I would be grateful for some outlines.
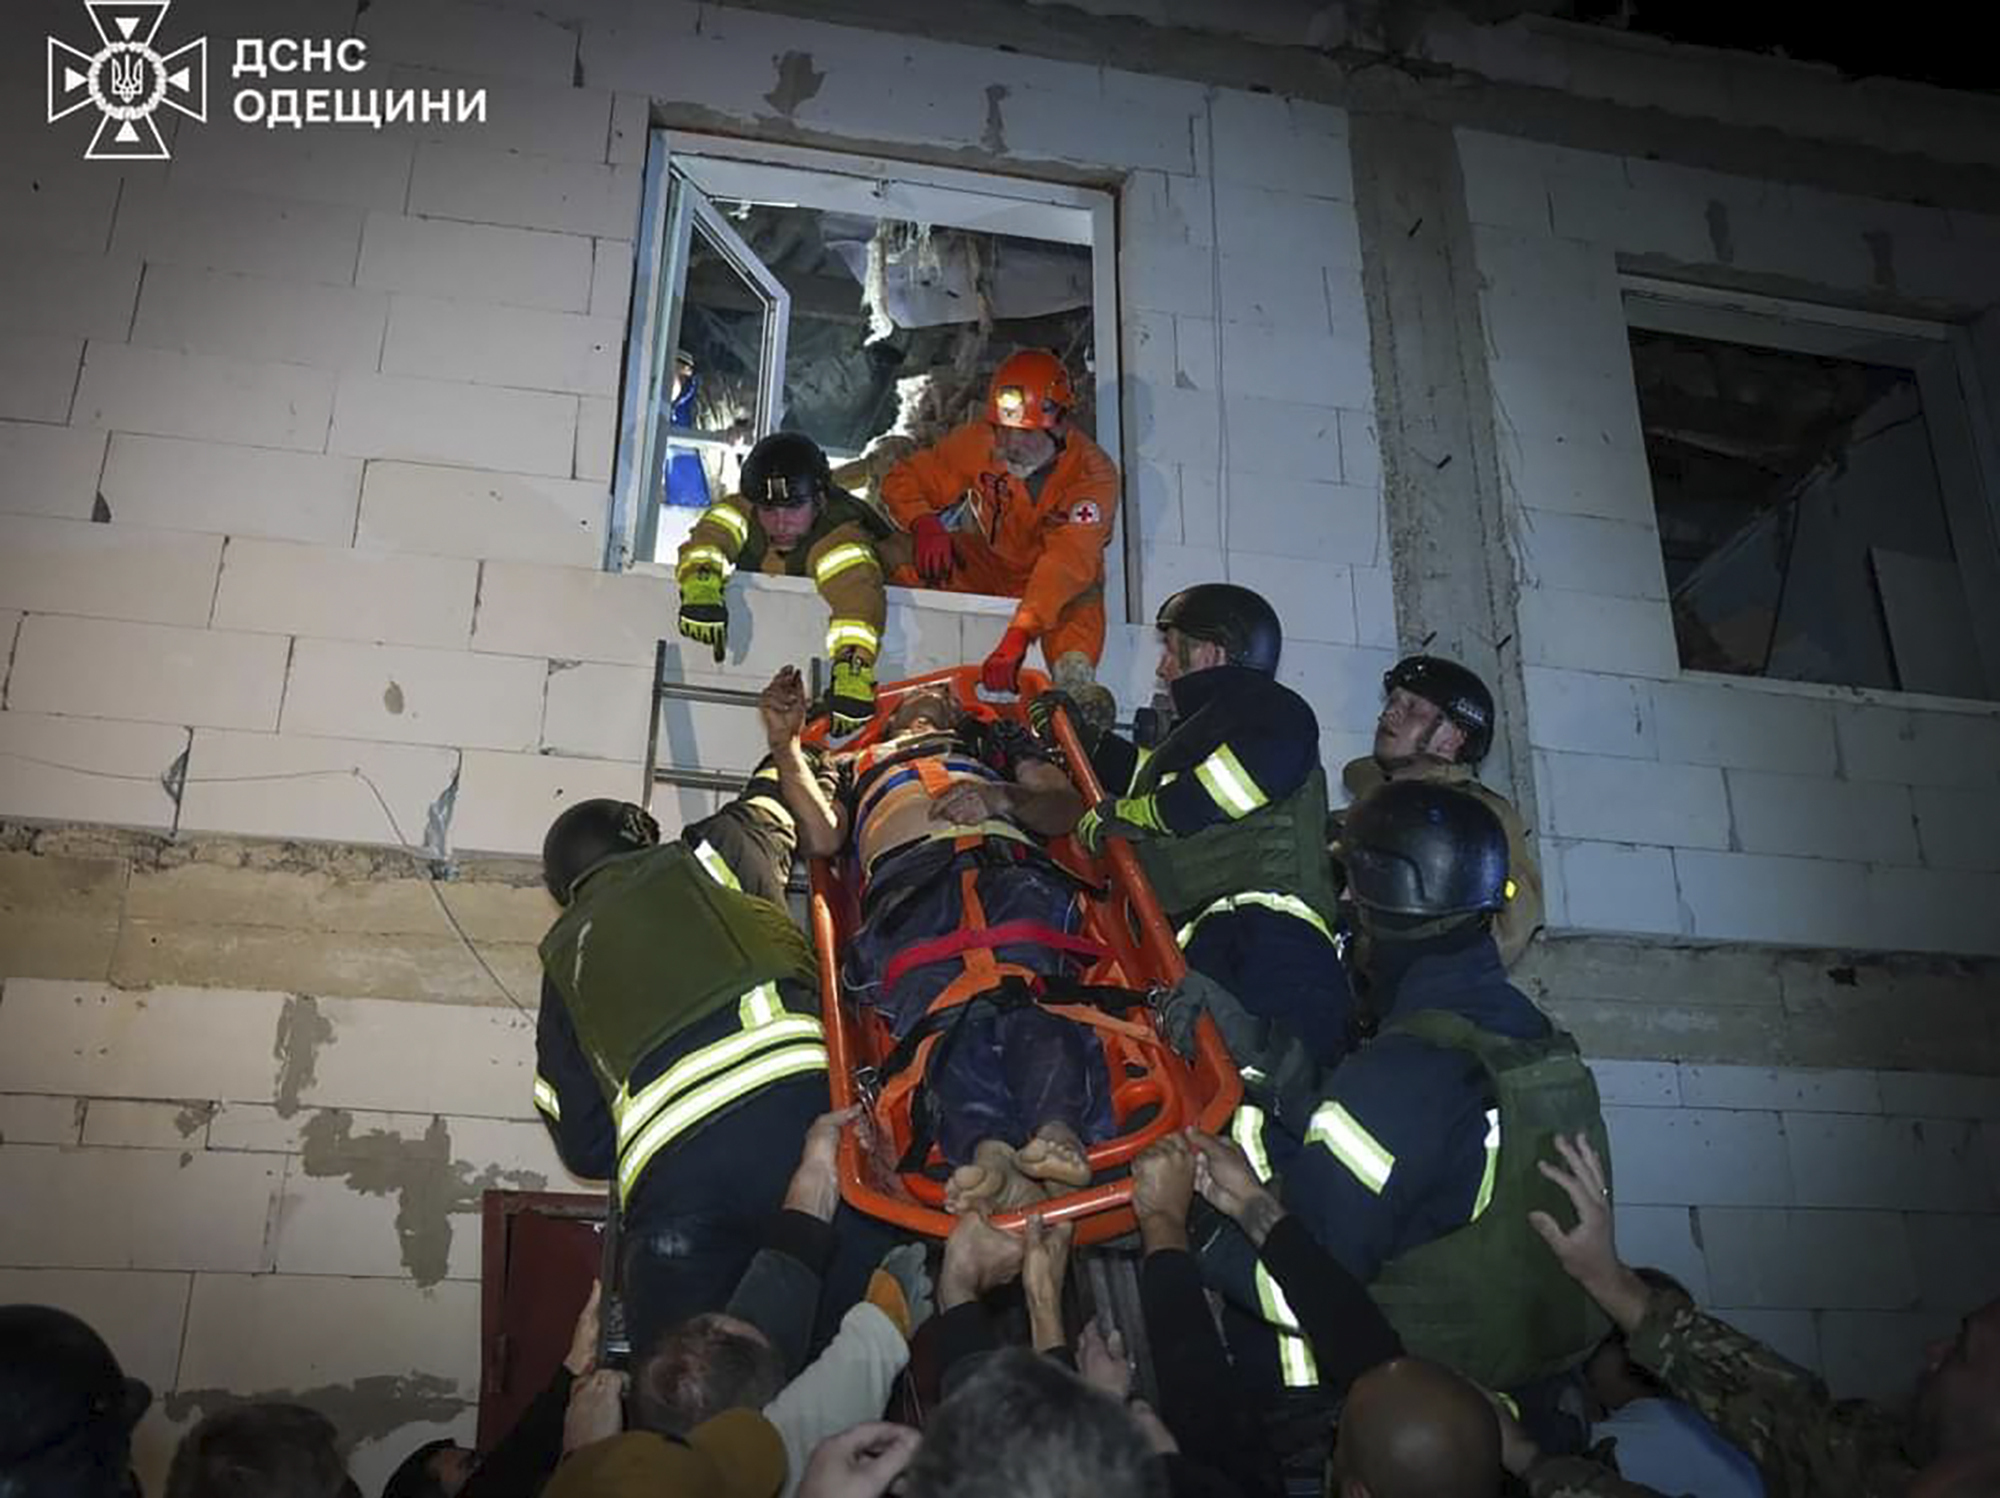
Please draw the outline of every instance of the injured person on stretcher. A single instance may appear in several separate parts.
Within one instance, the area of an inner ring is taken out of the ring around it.
[[[848,995],[882,1015],[905,1062],[888,1085],[912,1087],[912,1148],[903,1168],[914,1168],[934,1143],[953,1170],[945,1194],[951,1211],[1011,1210],[1090,1183],[1087,1148],[1115,1132],[1106,1064],[1098,1033],[1059,1008],[1024,1000],[1030,991],[1071,978],[1090,943],[1079,938],[1078,884],[1037,841],[1069,832],[1085,806],[1046,746],[1022,724],[976,716],[941,687],[915,690],[896,703],[877,742],[814,771],[800,746],[807,699],[798,671],[787,666],[765,688],[759,707],[784,796],[797,822],[801,851],[819,857],[853,856],[861,917],[843,955],[842,978]]]

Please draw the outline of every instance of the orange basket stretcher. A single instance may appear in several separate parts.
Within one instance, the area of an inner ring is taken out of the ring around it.
[[[873,1124],[871,1146],[865,1148],[855,1129],[844,1132],[838,1153],[842,1194],[851,1207],[917,1234],[946,1237],[957,1219],[945,1210],[942,1163],[934,1148],[927,1170],[897,1171],[910,1138],[909,1096],[874,1098],[863,1080],[895,1047],[887,1025],[872,1009],[848,1002],[841,991],[841,951],[859,909],[858,892],[830,859],[811,860],[810,927],[819,962],[833,1107],[865,1104]],[[1033,1208],[1047,1223],[1073,1222],[1077,1245],[1105,1242],[1135,1228],[1128,1163],[1151,1143],[1190,1124],[1215,1132],[1224,1125],[1240,1100],[1241,1080],[1211,1020],[1201,1018],[1193,1060],[1183,1059],[1156,1031],[1151,1005],[1129,1011],[1137,1026],[1101,1030],[1117,1133],[1089,1148],[1093,1182]],[[1108,838],[1102,859],[1092,860],[1067,837],[1052,840],[1048,850],[1067,870],[1102,894],[1078,894],[1083,906],[1081,932],[1104,949],[1081,974],[1082,981],[1144,992],[1174,985],[1186,971],[1177,942],[1129,845]],[[974,714],[1026,721],[1026,703],[1048,686],[1040,672],[1023,671],[1020,698],[998,703],[978,696],[979,667],[949,668],[879,688],[874,723],[840,746],[843,752],[875,743],[898,700],[912,691],[944,685]],[[1052,723],[1070,777],[1087,805],[1095,805],[1103,793],[1069,721],[1059,712]],[[994,1224],[1013,1231],[1026,1223],[1027,1209],[994,1214]]]

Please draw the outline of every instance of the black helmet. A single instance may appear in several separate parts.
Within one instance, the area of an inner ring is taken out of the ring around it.
[[[765,437],[752,448],[743,465],[739,485],[742,497],[750,504],[787,508],[823,502],[832,488],[831,468],[825,454],[812,439],[798,432],[781,432]]]
[[[70,1313],[45,1306],[0,1306],[0,1488],[13,1493],[8,1478],[24,1478],[23,1493],[83,1493],[89,1475],[103,1476],[107,1494],[128,1469],[130,1432],[152,1400],[146,1384],[126,1377],[107,1345],[87,1324]],[[53,1482],[65,1476],[71,1485],[39,1486],[44,1474]]]
[[[1158,610],[1155,627],[1163,631],[1172,628],[1191,638],[1221,645],[1227,662],[1275,675],[1282,647],[1282,626],[1270,604],[1253,590],[1226,582],[1193,585],[1169,597]]]
[[[1491,746],[1496,710],[1491,692],[1478,675],[1465,666],[1443,658],[1419,655],[1402,659],[1383,676],[1384,696],[1399,688],[1434,704],[1464,732],[1466,741],[1459,761],[1475,765],[1483,760]]]
[[[1473,795],[1438,782],[1396,781],[1366,797],[1347,815],[1342,836],[1342,857],[1353,898],[1370,911],[1391,916],[1426,918],[1499,910],[1507,903],[1509,880],[1507,835],[1495,814]]]
[[[559,815],[546,834],[543,849],[544,883],[560,904],[568,904],[578,883],[608,858],[657,845],[661,831],[653,816],[636,804],[605,798],[595,798],[576,803]]]

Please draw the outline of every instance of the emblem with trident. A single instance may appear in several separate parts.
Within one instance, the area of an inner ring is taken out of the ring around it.
[[[101,43],[96,53],[86,53],[51,36],[48,42],[48,119],[52,123],[93,104],[103,118],[84,156],[90,160],[166,160],[169,153],[154,116],[161,105],[204,123],[207,111],[207,41],[202,38],[162,56],[153,43],[173,0],[83,0]]]

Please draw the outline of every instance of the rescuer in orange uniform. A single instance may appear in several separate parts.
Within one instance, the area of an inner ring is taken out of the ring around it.
[[[1021,601],[1000,644],[984,663],[983,684],[993,692],[1014,692],[1029,644],[1039,639],[1052,676],[1070,691],[1093,684],[1105,637],[1104,553],[1112,532],[1118,493],[1118,471],[1100,447],[1066,420],[1076,398],[1068,373],[1053,352],[1032,349],[1009,356],[995,373],[984,413],[893,468],[881,481],[880,499],[913,539],[915,578],[948,590],[1016,597]]]

